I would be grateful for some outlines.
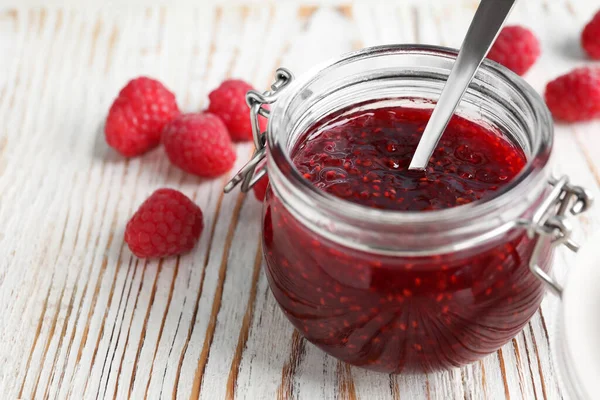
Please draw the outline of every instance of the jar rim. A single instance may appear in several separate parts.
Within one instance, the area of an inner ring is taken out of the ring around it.
[[[334,68],[368,58],[389,55],[421,55],[441,58],[453,61],[458,54],[458,50],[445,47],[429,45],[385,45],[366,48],[345,54],[339,58],[316,67],[297,78],[285,89],[272,107],[267,135],[269,173],[281,176],[294,187],[294,195],[301,197],[303,201],[335,214],[350,218],[358,224],[382,224],[388,226],[402,224],[429,224],[441,221],[460,221],[468,214],[469,219],[491,214],[496,210],[503,208],[516,197],[525,196],[530,199],[531,191],[541,191],[546,182],[543,172],[549,160],[553,138],[553,128],[551,115],[544,102],[537,92],[519,76],[497,63],[485,59],[479,70],[501,81],[520,95],[528,106],[536,130],[533,135],[541,138],[532,149],[526,165],[512,181],[488,198],[463,205],[440,210],[418,211],[381,210],[343,200],[317,188],[304,178],[294,166],[289,150],[276,132],[288,110],[293,99],[313,81]],[[281,168],[289,165],[293,168]],[[276,192],[278,187],[272,187]]]

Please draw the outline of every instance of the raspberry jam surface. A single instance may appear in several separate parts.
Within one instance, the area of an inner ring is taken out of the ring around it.
[[[266,272],[274,296],[288,318],[307,339],[328,353],[346,362],[374,370],[392,373],[430,371],[467,364],[495,351],[517,334],[537,310],[544,292],[543,287],[529,271],[527,264],[535,243],[520,229],[515,229],[478,247],[454,253],[424,256],[386,256],[342,246],[319,235],[295,219],[269,188],[264,209],[263,242],[267,264]],[[293,162],[306,179],[322,190],[343,200],[378,209],[402,211],[427,211],[459,206],[470,202],[488,199],[515,177],[527,162],[524,153],[501,133],[465,119],[454,117],[445,132],[425,172],[408,172],[407,167],[430,114],[430,110],[394,107],[371,109],[360,107],[341,111],[321,120],[307,131],[291,154]],[[551,254],[548,246],[542,252],[539,265],[548,270]]]
[[[298,170],[317,187],[339,198],[374,208],[404,211],[417,211],[443,209],[486,198],[510,181],[525,165],[526,159],[521,149],[496,132],[459,117],[453,118],[435,150],[425,173],[417,171],[408,171],[408,166],[431,113],[428,109],[390,107],[371,110],[344,112],[331,116],[310,129],[293,153],[293,162]]]

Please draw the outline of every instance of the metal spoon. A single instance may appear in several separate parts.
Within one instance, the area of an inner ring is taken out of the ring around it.
[[[453,67],[419,143],[409,166],[409,170],[425,170],[427,164],[454,112],[480,65],[495,41],[516,0],[482,0],[471,23]]]

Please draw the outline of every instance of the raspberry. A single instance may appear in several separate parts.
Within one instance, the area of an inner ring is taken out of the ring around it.
[[[248,91],[253,89],[251,85],[241,80],[226,80],[216,89],[209,94],[210,103],[208,109],[208,111],[220,117],[226,125],[232,140],[237,141],[252,141],[253,137],[250,116],[250,109],[246,102],[245,97]],[[265,131],[267,124],[267,120],[260,115],[259,120],[261,131]]]
[[[160,142],[161,132],[165,124],[175,116],[180,113],[174,95],[158,81],[145,77],[140,77],[130,81],[120,92],[111,107],[106,121],[105,132],[107,143],[121,154],[128,157],[140,155],[157,146]]]
[[[254,194],[257,200],[261,202],[264,200],[269,182],[269,180],[267,175],[266,175],[260,179],[253,187]]]
[[[125,235],[125,241],[136,256],[142,258],[158,258],[181,254],[192,249],[198,240],[203,229],[203,215],[201,209],[182,193],[176,190],[163,188],[156,191],[141,205],[126,226]]]
[[[168,157],[172,163],[187,172],[203,177],[216,177],[231,169],[236,159],[236,154],[226,128],[222,121],[215,115],[208,113],[191,113],[189,114],[182,114],[170,121],[164,128],[162,139]]]
[[[519,75],[524,75],[535,62],[540,54],[540,46],[538,40],[534,34],[526,28],[519,26],[508,26],[503,28],[486,57],[503,65]]]
[[[546,103],[553,115],[556,119],[570,122],[588,120],[600,116],[600,68],[583,67],[574,70],[567,74],[563,75],[548,83],[546,87],[545,98]]]
[[[589,23],[585,27],[582,33],[581,39],[581,43],[583,48],[592,59],[600,59],[600,11],[595,14],[595,15]]]

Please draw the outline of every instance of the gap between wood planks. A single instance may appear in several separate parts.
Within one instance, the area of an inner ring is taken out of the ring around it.
[[[262,242],[259,238],[258,242],[251,281],[251,286],[246,309],[242,323],[242,327],[238,337],[238,342],[235,351],[234,357],[231,365],[227,382],[227,387],[226,396],[229,400],[235,398],[235,392],[237,385],[237,379],[243,352],[245,348],[253,318],[256,299],[258,280],[263,258],[262,246]]]
[[[199,398],[201,385],[205,367],[208,359],[217,321],[217,316],[220,309],[222,298],[223,288],[226,276],[227,264],[232,241],[238,221],[245,194],[240,193],[237,200],[229,226],[227,237],[223,251],[221,264],[219,270],[219,277],[213,301],[213,304],[207,329],[207,331],[195,374],[194,381],[191,394],[189,399]]]

